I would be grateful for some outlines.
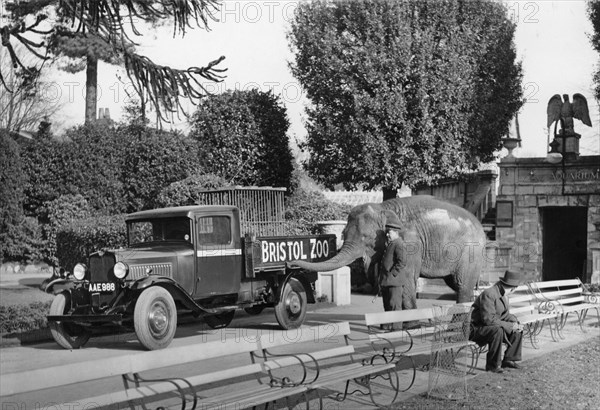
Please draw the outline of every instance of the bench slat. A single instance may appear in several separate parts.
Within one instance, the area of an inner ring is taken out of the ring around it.
[[[365,314],[365,321],[367,326],[376,326],[382,324],[401,322],[424,320],[433,319],[434,313],[432,308],[424,308],[420,309],[414,309],[398,311],[391,311]]]
[[[533,285],[536,287],[541,289],[551,287],[559,287],[557,288],[564,287],[579,286],[581,282],[580,281],[579,279],[569,279],[567,280],[561,280],[549,281],[535,282],[531,285]]]

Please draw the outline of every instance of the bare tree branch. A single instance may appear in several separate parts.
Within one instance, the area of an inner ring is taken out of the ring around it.
[[[136,37],[141,35],[135,24],[138,19],[147,22],[154,22],[167,18],[173,18],[173,35],[185,36],[187,28],[198,27],[208,29],[209,20],[216,21],[215,14],[220,5],[220,0],[157,0],[153,1],[141,0],[103,0],[89,1],[67,0],[33,0],[28,5],[14,4],[6,7],[16,19],[15,23],[0,27],[0,34],[3,47],[7,48],[13,67],[20,67],[25,74],[28,70],[39,70],[39,68],[25,67],[11,44],[11,38],[22,44],[29,53],[45,61],[48,57],[48,47],[47,43],[30,40],[27,35],[47,35],[66,28],[57,24],[47,31],[39,30],[38,25],[48,17],[39,13],[34,24],[25,26],[25,17],[39,12],[45,7],[51,6],[55,7],[57,15],[65,17],[71,24],[70,32],[78,34],[90,33],[99,37],[113,48],[115,52],[123,56],[127,73],[142,101],[150,101],[161,121],[168,121],[167,115],[177,112],[186,114],[180,101],[181,97],[188,99],[195,105],[208,93],[200,79],[216,82],[222,81],[226,70],[215,67],[225,58],[223,56],[209,63],[204,67],[191,67],[187,69],[176,69],[155,64],[148,58],[135,53],[132,46],[137,44],[129,37],[127,27]],[[0,70],[0,84],[6,91],[13,92],[4,77],[4,70]]]

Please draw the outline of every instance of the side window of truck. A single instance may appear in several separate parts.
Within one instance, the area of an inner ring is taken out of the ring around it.
[[[209,216],[207,217],[202,217],[198,219],[198,236],[199,244],[212,245],[226,245],[231,243],[231,221],[229,217],[225,216]]]

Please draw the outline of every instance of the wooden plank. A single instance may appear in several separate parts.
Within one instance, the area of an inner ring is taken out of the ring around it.
[[[0,390],[3,396],[61,386],[125,374],[134,373],[214,358],[250,352],[272,347],[338,337],[350,334],[349,322],[340,322],[279,332],[275,332],[253,338],[240,338],[208,342],[153,351],[133,353],[127,355],[79,363],[68,364],[49,368],[36,369],[24,372],[0,374]],[[80,373],[81,366],[86,367],[86,372]]]
[[[575,289],[564,290],[554,291],[544,291],[540,292],[540,293],[542,297],[547,299],[556,300],[562,299],[565,297],[564,296],[576,294],[580,294],[581,296],[581,288],[577,289],[573,288]]]
[[[217,341],[153,351],[134,353],[122,356],[69,364],[47,368],[36,369],[17,373],[9,373],[0,375],[0,390],[3,396],[61,386],[130,373],[138,373],[143,371],[172,366],[197,361],[259,350],[258,341],[253,341],[242,338],[235,341]],[[80,372],[82,366],[86,367],[86,372]]]
[[[303,326],[299,328],[280,332],[273,332],[260,338],[259,345],[259,349],[270,349],[276,347],[288,345],[291,343],[301,343],[323,341],[320,343],[337,343],[336,338],[346,336],[350,334],[350,327],[349,322],[337,322],[316,326]]]
[[[391,311],[365,314],[365,321],[367,326],[375,326],[383,324],[400,322],[424,320],[434,318],[433,308],[423,308],[421,309],[414,309],[398,311]]]
[[[563,280],[549,281],[535,282],[530,285],[534,288],[534,289],[539,288],[541,289],[551,287],[556,287],[575,286],[579,286],[580,282],[579,279],[572,279],[570,280]]]

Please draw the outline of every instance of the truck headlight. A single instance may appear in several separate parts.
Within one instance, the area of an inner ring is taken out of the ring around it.
[[[83,264],[80,263],[76,264],[73,270],[73,276],[78,280],[83,280],[85,276],[87,269],[87,267]]]
[[[125,263],[121,262],[117,262],[119,263],[116,263],[113,269],[114,274],[116,278],[121,279],[122,279],[127,276],[128,272],[128,267]]]

